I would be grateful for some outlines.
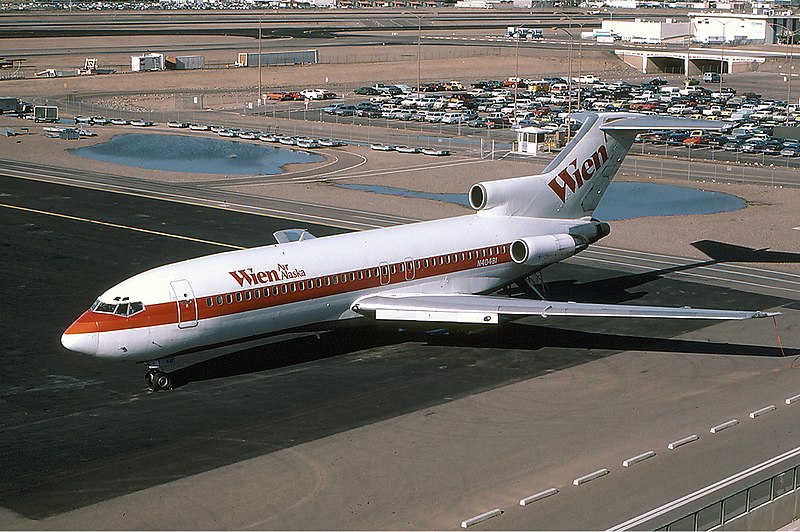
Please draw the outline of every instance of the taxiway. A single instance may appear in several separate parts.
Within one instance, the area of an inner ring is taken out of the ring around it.
[[[505,514],[482,526],[503,528],[578,529],[611,526],[643,511],[793,445],[800,406],[787,406],[718,435],[707,434],[710,426],[800,392],[792,364],[800,318],[796,302],[798,276],[760,270],[758,284],[745,268],[642,254],[629,262],[627,253],[601,249],[547,270],[548,297],[560,299],[783,310],[777,329],[770,320],[711,325],[692,321],[527,319],[493,331],[464,335],[366,327],[295,336],[191,361],[179,359],[176,391],[148,394],[139,366],[75,356],[59,346],[60,333],[106,286],[155,265],[240,246],[269,244],[273,230],[300,225],[321,236],[344,229],[310,222],[307,213],[274,217],[211,207],[219,198],[172,201],[131,189],[124,193],[36,180],[0,177],[0,215],[7,282],[0,290],[16,319],[1,322],[7,387],[2,394],[0,444],[6,463],[0,495],[3,528],[89,529],[190,528],[456,528],[463,519],[498,506]],[[521,508],[516,500],[553,485],[561,493],[537,505]],[[571,487],[572,479],[603,466],[612,473],[585,486]],[[648,449],[658,449],[658,456],[627,471],[620,461]],[[685,449],[667,452],[667,443],[684,435],[703,432],[702,438]],[[714,268],[728,268],[729,279],[719,280]],[[775,335],[782,334],[788,347],[781,353]]]

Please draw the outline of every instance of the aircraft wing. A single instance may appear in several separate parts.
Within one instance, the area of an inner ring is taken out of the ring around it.
[[[655,318],[709,319],[714,320],[739,320],[768,317],[781,313],[775,312],[722,310],[629,305],[601,304],[550,301],[492,296],[457,294],[437,295],[371,295],[357,300],[351,307],[354,312],[380,320],[387,320],[452,323],[497,324],[502,320],[507,321],[527,316],[539,316],[543,318],[550,316]]]

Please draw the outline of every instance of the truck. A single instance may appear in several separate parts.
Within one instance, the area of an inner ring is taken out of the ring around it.
[[[536,39],[540,39],[544,37],[542,29],[536,29],[511,26],[507,28],[506,36],[510,38],[517,39],[523,38],[529,40]]]
[[[9,114],[7,113],[23,114],[30,113],[32,110],[31,104],[27,102],[22,101],[18,98],[14,97],[0,97],[0,114]]]
[[[35,106],[33,110],[34,114],[34,122],[57,122],[59,118],[58,107],[56,106]]]

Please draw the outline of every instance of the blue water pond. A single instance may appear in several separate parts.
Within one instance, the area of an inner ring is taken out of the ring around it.
[[[325,158],[305,151],[248,142],[223,140],[184,135],[132,134],[116,135],[107,142],[73,150],[74,154],[95,160],[149,169],[179,172],[210,174],[260,175],[280,174],[286,164],[321,162]]]
[[[602,220],[619,220],[651,216],[664,216],[694,214],[709,214],[739,210],[746,206],[746,202],[741,198],[728,194],[654,183],[612,182],[594,214],[595,218]],[[415,191],[399,188],[371,185],[349,184],[337,183],[339,187],[381,194],[436,200],[469,206],[467,194],[442,194]]]

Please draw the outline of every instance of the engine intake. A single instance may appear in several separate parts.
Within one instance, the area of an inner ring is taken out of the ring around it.
[[[542,266],[554,263],[569,257],[586,246],[586,242],[580,242],[568,234],[557,234],[555,235],[546,235],[521,239],[513,242],[510,249],[511,258],[515,263],[527,266]]]

